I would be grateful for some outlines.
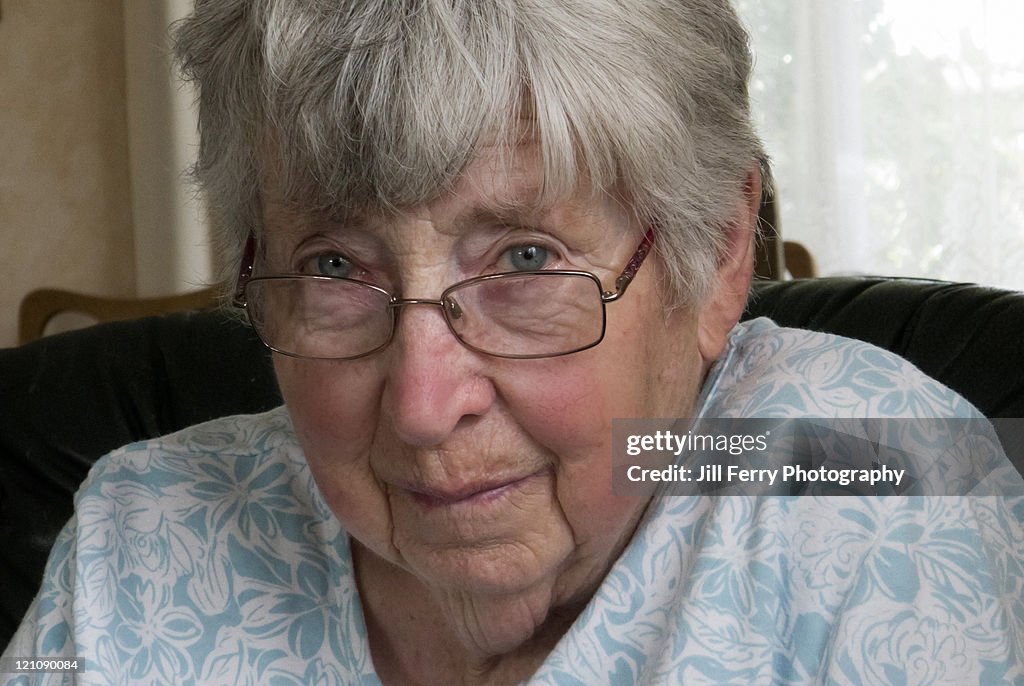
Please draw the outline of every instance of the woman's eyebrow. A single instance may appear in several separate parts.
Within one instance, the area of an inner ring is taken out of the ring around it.
[[[534,182],[517,186],[513,184],[510,188],[502,192],[480,198],[476,203],[459,213],[454,223],[456,228],[463,229],[484,226],[536,226],[549,224],[556,209],[567,217],[574,217],[578,210],[573,203],[542,200],[540,187]]]
[[[477,206],[459,215],[453,223],[455,228],[461,233],[486,227],[501,228],[528,225],[535,225],[541,222],[546,214],[529,208],[507,207],[489,207]]]

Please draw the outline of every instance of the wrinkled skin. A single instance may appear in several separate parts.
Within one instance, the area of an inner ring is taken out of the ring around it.
[[[350,535],[375,665],[385,683],[515,683],[534,671],[586,602],[633,531],[647,500],[613,496],[610,463],[612,418],[684,416],[691,410],[704,376],[741,312],[750,276],[750,233],[760,186],[751,179],[745,198],[738,198],[732,252],[723,258],[717,294],[701,309],[666,309],[656,257],[648,260],[621,301],[608,305],[607,335],[598,347],[563,357],[532,360],[499,359],[470,351],[449,332],[438,307],[404,307],[393,344],[373,356],[349,361],[312,361],[276,356],[276,371],[301,444],[321,492]],[[529,202],[537,187],[539,166],[533,149],[522,149],[512,169],[501,169],[485,155],[469,168],[454,193],[386,220],[370,217],[338,224],[310,218],[280,200],[270,179],[263,190],[267,241],[263,272],[312,272],[318,255],[339,252],[354,262],[357,277],[386,286],[407,298],[436,298],[446,286],[478,274],[510,270],[507,250],[515,246],[544,245],[550,257],[544,267],[578,269],[595,273],[609,289],[644,233],[625,206],[612,198],[573,197],[542,212],[508,207]]]

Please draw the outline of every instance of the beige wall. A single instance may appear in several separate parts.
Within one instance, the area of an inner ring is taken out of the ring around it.
[[[131,224],[128,137],[126,118],[122,12],[120,0],[3,0],[0,22],[0,278],[0,347],[15,344],[17,306],[24,294],[37,287],[65,287],[97,294],[134,295],[136,278]]]

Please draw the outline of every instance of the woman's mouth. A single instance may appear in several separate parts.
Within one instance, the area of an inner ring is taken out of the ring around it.
[[[462,505],[476,505],[488,503],[498,499],[521,486],[525,482],[541,472],[536,472],[524,476],[520,476],[481,483],[469,484],[462,487],[453,488],[433,487],[422,485],[404,484],[403,488],[410,493],[415,501],[422,506],[428,508],[448,507]]]

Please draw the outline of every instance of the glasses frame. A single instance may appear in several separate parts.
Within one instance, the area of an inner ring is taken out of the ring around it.
[[[254,278],[255,256],[255,237],[251,232],[247,240],[232,302],[234,306],[245,310],[250,321],[248,306],[247,289],[251,283],[286,280],[321,281],[333,282],[342,281],[353,283],[377,291],[388,298],[388,309],[391,313],[391,326],[386,340],[372,350],[357,355],[338,357],[312,357],[282,350],[270,344],[260,334],[260,339],[267,348],[279,354],[300,359],[339,360],[355,360],[375,354],[390,345],[397,329],[399,308],[420,305],[440,307],[447,326],[455,338],[466,348],[485,355],[507,359],[529,359],[552,358],[576,353],[596,346],[603,341],[606,328],[606,305],[616,301],[623,296],[651,250],[655,235],[654,228],[649,228],[631,258],[615,281],[615,291],[605,290],[599,278],[594,273],[578,270],[538,270],[507,272],[483,275],[460,281],[445,288],[438,299],[410,298],[399,298],[384,288],[357,279],[307,274],[282,274]],[[458,291],[489,280],[506,279],[512,276],[563,276],[584,277],[593,281],[598,291],[602,308],[602,320],[600,336],[593,342],[564,352],[520,355],[496,353],[481,349],[463,339],[456,330],[452,320],[458,317],[451,305],[458,305],[448,297]]]

